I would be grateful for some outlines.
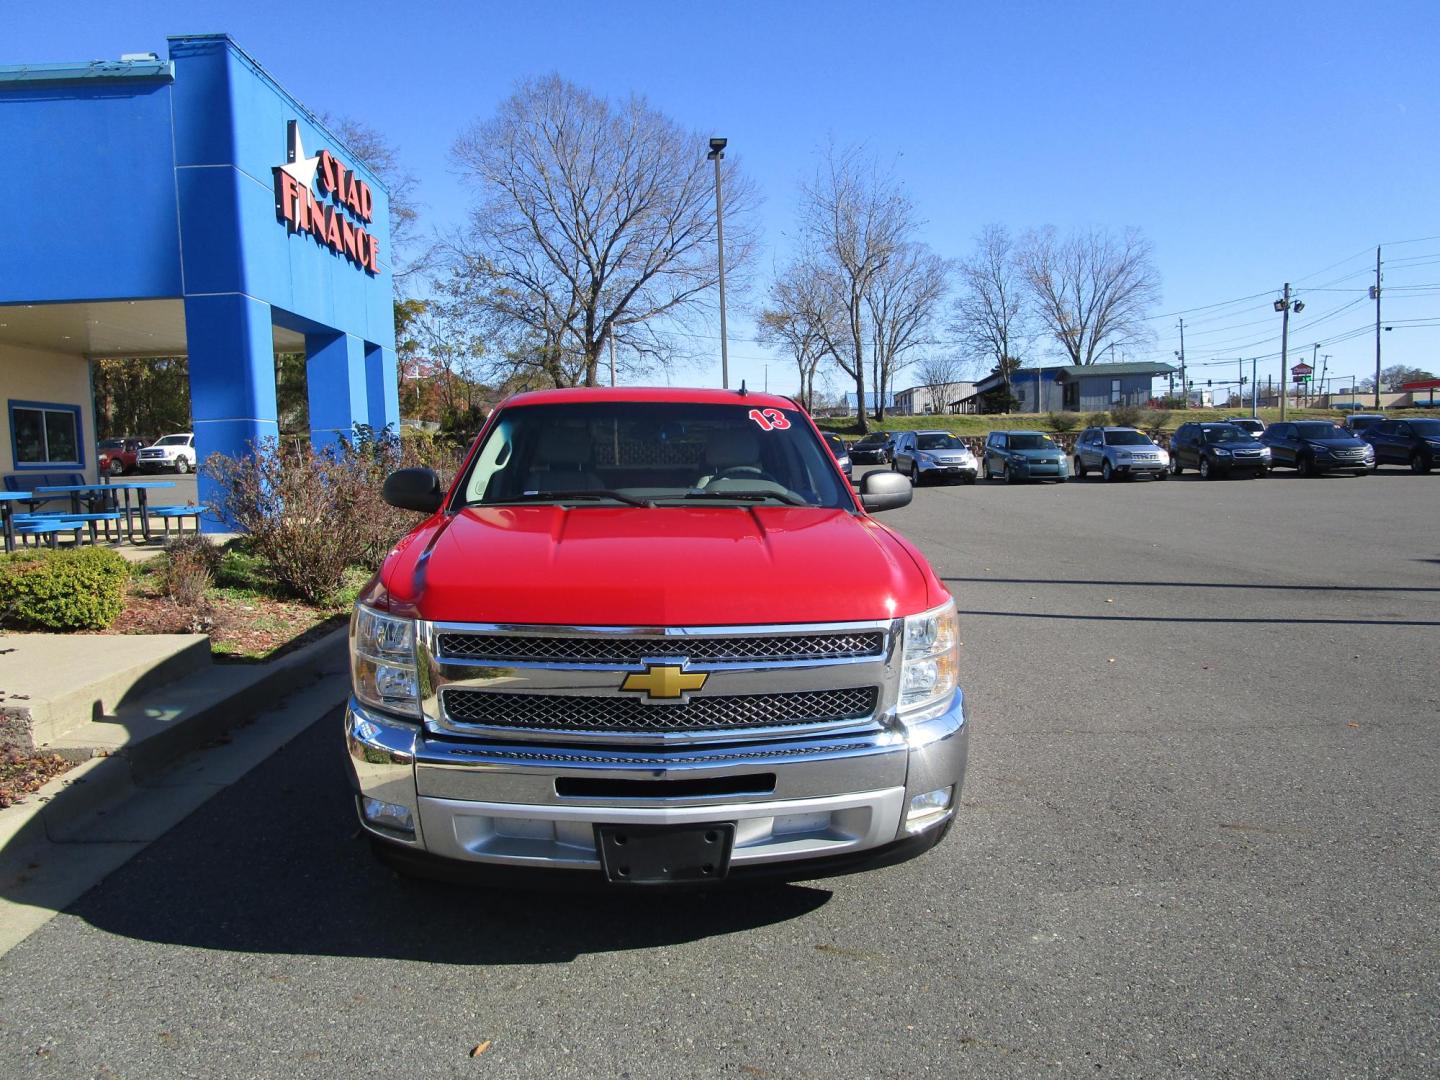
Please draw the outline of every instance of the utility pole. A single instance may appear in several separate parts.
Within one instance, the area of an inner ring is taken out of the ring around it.
[[[1375,330],[1375,373],[1374,404],[1378,410],[1381,406],[1381,247],[1377,245],[1375,280],[1373,291],[1376,315]]]
[[[1244,397],[1244,386],[1245,380],[1243,372],[1243,358],[1237,358],[1238,379],[1237,382],[1237,408],[1243,407]]]
[[[1327,407],[1330,406],[1327,382],[1328,362],[1332,354],[1322,354],[1321,359],[1322,363],[1320,381],[1321,393],[1326,399]]]
[[[1252,402],[1252,418],[1258,418],[1258,358],[1252,358],[1252,373],[1251,380],[1252,392],[1251,396]]]
[[[1186,381],[1184,341],[1184,328],[1183,317],[1179,320],[1180,344],[1179,356],[1181,373],[1182,408],[1188,409],[1188,385]]]
[[[1280,380],[1279,388],[1280,396],[1280,412],[1279,419],[1283,422],[1286,417],[1286,378],[1288,374],[1288,323],[1291,305],[1290,300],[1290,283],[1286,282],[1283,288],[1283,299],[1278,305],[1282,313],[1282,342]]]
[[[615,347],[613,328],[609,338],[610,383],[611,388],[616,386],[616,370]]]

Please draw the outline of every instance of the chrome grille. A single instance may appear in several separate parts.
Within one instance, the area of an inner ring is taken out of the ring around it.
[[[509,694],[453,687],[443,690],[442,701],[447,718],[453,723],[486,727],[579,732],[652,733],[729,730],[831,723],[868,717],[875,711],[879,691],[873,687],[766,694],[698,697],[682,705],[650,705],[633,698],[539,694]]]
[[[686,658],[692,663],[776,662],[880,657],[884,651],[884,634],[877,632],[844,633],[749,637],[563,637],[456,633],[440,633],[438,645],[439,658],[513,663],[630,665],[657,658]]]

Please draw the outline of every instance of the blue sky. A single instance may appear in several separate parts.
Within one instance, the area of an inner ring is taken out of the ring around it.
[[[604,95],[642,94],[685,126],[724,137],[763,195],[760,283],[786,252],[799,181],[812,171],[826,141],[863,144],[895,169],[926,221],[922,237],[944,256],[964,256],[982,225],[1140,227],[1154,243],[1163,286],[1154,349],[1134,359],[1169,358],[1178,345],[1175,312],[1186,313],[1186,351],[1195,371],[1229,378],[1234,358],[1278,354],[1279,318],[1270,307],[1284,280],[1294,282],[1307,307],[1291,321],[1291,345],[1308,359],[1317,340],[1334,376],[1374,371],[1374,305],[1365,300],[1377,242],[1386,244],[1384,361],[1438,369],[1440,310],[1440,284],[1439,81],[1434,68],[1440,5],[1429,2],[1266,4],[887,3],[419,3],[408,5],[187,2],[16,4],[3,4],[0,63],[88,60],[165,47],[166,34],[226,31],[312,109],[359,118],[389,136],[419,178],[426,223],[439,229],[459,221],[467,200],[447,156],[459,129],[492,111],[519,78],[552,71]],[[768,358],[771,389],[794,389],[790,364],[753,343],[741,299],[731,299],[731,379],[761,383]],[[712,363],[676,374],[677,382],[718,381],[718,337]]]

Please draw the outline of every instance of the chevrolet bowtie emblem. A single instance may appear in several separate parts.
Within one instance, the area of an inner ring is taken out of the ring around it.
[[[685,673],[681,666],[653,665],[648,667],[644,674],[632,674],[626,677],[621,690],[642,692],[652,699],[679,699],[685,692],[702,689],[708,677],[703,673]]]

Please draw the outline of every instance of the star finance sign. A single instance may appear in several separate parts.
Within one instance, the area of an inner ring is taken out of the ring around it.
[[[313,157],[305,157],[297,122],[289,121],[287,126],[288,144],[288,163],[273,168],[277,218],[291,232],[307,233],[338,255],[343,255],[357,267],[372,275],[378,273],[378,239],[362,226],[373,221],[373,199],[370,187],[338,158],[325,149]]]

